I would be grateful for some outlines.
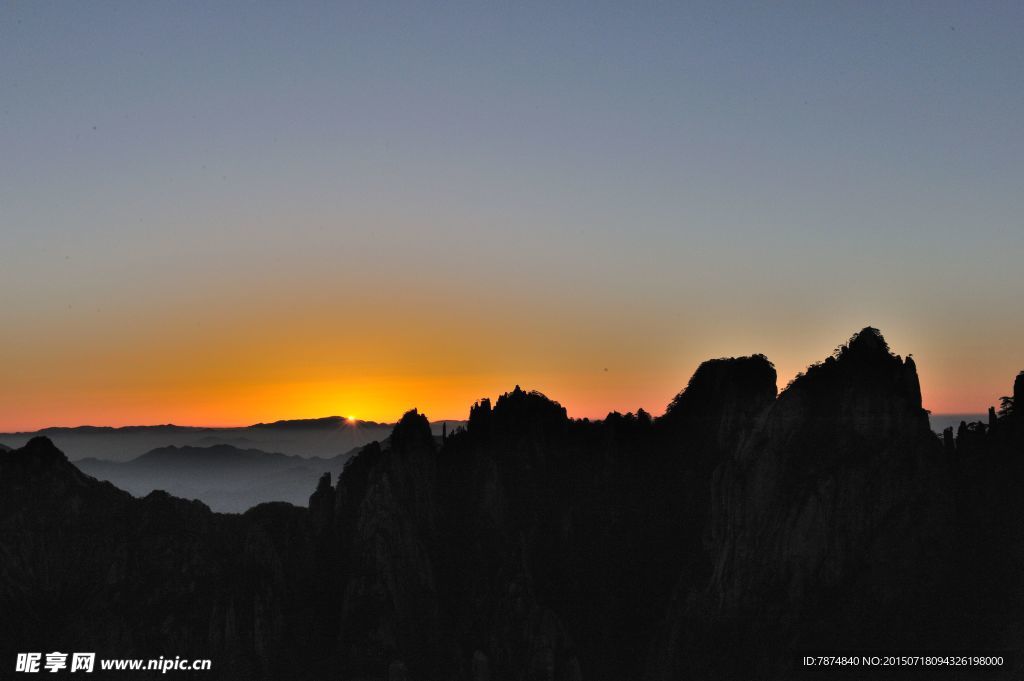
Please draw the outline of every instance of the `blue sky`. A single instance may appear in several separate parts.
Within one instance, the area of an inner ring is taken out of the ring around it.
[[[504,383],[525,375],[582,416],[643,406],[657,413],[702,358],[766,351],[787,378],[868,322],[882,328],[897,351],[918,356],[930,405],[942,411],[974,411],[997,399],[1024,363],[1022,322],[1024,160],[1024,6],[1013,3],[41,3],[9,3],[0,10],[0,298],[7,331],[0,341],[11,424],[124,417],[254,419],[288,410],[271,395],[316,384],[303,409],[358,410],[369,384],[413,393],[367,409],[383,419],[405,399],[452,418],[455,405],[511,387]],[[252,405],[239,397],[254,390],[269,397]]]

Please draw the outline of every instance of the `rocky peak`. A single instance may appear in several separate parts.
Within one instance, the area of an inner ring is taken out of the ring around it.
[[[710,448],[721,451],[733,448],[756,416],[775,400],[777,393],[775,368],[763,354],[745,357],[712,359],[702,363],[691,378],[686,388],[674,398],[659,423],[671,431],[673,439],[687,444],[689,449],[706,452]]]
[[[921,404],[916,368],[912,360],[893,355],[881,334],[870,326],[855,335],[833,355],[794,380],[758,422],[751,436],[715,470],[710,527],[713,574],[705,603],[726,621],[752,607],[783,630],[794,617],[833,617],[827,608],[829,591],[851,579],[864,579],[864,596],[886,604],[900,595],[894,587],[904,576],[899,560],[935,540],[937,524],[946,512],[943,495],[933,494],[940,449]],[[862,573],[864,564],[879,572]]]
[[[31,457],[42,464],[49,465],[64,463],[68,461],[66,457],[47,436],[38,436],[33,438],[21,448],[18,452],[21,456]]]
[[[868,326],[853,335],[847,344],[840,349],[838,355],[843,356],[866,357],[875,356],[886,356],[891,354],[890,349],[879,329]]]
[[[433,438],[428,419],[414,409],[405,413],[401,419],[396,425],[391,433],[390,440],[392,450],[398,452],[405,452],[424,448],[433,450]]]
[[[8,471],[19,471],[22,475],[32,478],[43,476],[53,478],[78,478],[83,477],[74,466],[70,464],[62,451],[58,449],[50,439],[44,436],[38,436],[33,438],[21,448],[0,453],[0,467]]]
[[[749,357],[711,359],[702,363],[691,378],[685,389],[676,396],[670,404],[663,418],[667,420],[689,420],[745,404],[755,404],[761,407],[775,398],[777,392],[775,367],[764,355],[754,355]]]
[[[912,358],[903,359],[892,352],[881,333],[873,327],[865,327],[824,361],[811,366],[806,372],[797,376],[779,397],[777,420],[792,422],[809,420],[821,424],[842,422],[858,430],[861,435],[876,440],[890,437],[894,430],[925,432],[928,428],[927,412],[922,408],[920,387],[916,366]]]
[[[470,411],[467,430],[475,436],[482,438],[512,436],[513,440],[519,441],[522,436],[532,433],[537,434],[561,430],[569,421],[567,411],[562,405],[537,391],[525,391],[517,384],[512,391],[502,394],[493,405],[489,399],[485,398],[474,404]]]
[[[493,419],[500,429],[523,429],[529,427],[546,427],[556,424],[562,424],[568,421],[567,411],[562,405],[537,391],[524,391],[517,384],[512,392],[501,395],[494,406]]]
[[[481,434],[489,428],[490,420],[492,413],[492,407],[490,399],[484,398],[471,405],[467,427],[473,433]]]

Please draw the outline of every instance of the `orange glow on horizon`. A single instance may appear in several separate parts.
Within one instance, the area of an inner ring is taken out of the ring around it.
[[[365,308],[348,315],[324,315],[328,301],[315,297],[291,307],[268,324],[264,310],[240,301],[227,316],[219,303],[198,325],[195,309],[166,307],[154,311],[146,324],[122,320],[108,328],[84,321],[73,334],[11,326],[0,342],[10,360],[0,367],[0,432],[29,431],[51,426],[176,424],[217,427],[244,426],[259,422],[356,414],[362,421],[395,422],[412,407],[434,420],[467,418],[472,403],[485,396],[493,399],[517,385],[541,392],[565,406],[571,417],[601,419],[612,411],[661,413],[706,358],[764,353],[776,365],[780,390],[799,371],[824,357],[863,325],[844,319],[809,325],[816,331],[796,333],[785,323],[767,325],[753,337],[749,321],[686,328],[669,318],[626,307],[616,309],[613,325],[603,307],[575,309],[570,319],[559,306],[506,305],[505,316],[452,315],[440,321],[434,306],[416,299],[398,308]],[[915,352],[926,407],[934,413],[982,413],[1010,391],[1017,371],[1015,349],[951,344],[928,329],[907,332],[909,324],[877,322],[896,353]]]
[[[674,395],[685,387],[689,376],[656,377],[646,386],[637,381],[603,385],[600,376],[558,377],[525,379],[454,376],[450,377],[396,377],[339,384],[328,382],[301,382],[247,387],[244,392],[225,385],[202,392],[143,393],[132,396],[106,395],[80,401],[71,393],[54,399],[41,395],[24,406],[35,409],[4,409],[0,432],[32,431],[46,427],[90,425],[113,426],[168,424],[216,427],[237,427],[284,419],[314,418],[342,414],[349,423],[360,421],[394,422],[414,407],[434,421],[467,419],[470,405],[486,396],[493,400],[518,384],[527,390],[538,390],[565,406],[571,418],[603,419],[610,411],[629,412],[642,408],[655,415],[661,414]],[[998,405],[998,395],[927,389],[929,375],[921,376],[926,408],[935,413],[982,413],[988,405]],[[781,391],[792,376],[780,372],[778,384]],[[1007,378],[1003,394],[1009,392],[1013,376]],[[338,405],[358,405],[358,410],[339,409]]]

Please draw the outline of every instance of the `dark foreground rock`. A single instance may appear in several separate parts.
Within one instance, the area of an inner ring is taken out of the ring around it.
[[[0,455],[0,663],[6,677],[18,652],[95,651],[101,657],[208,657],[215,662],[212,672],[172,672],[179,678],[452,680],[785,679],[797,674],[794,651],[819,649],[1019,649],[1024,639],[1024,537],[1021,494],[1024,433],[1014,406],[1024,389],[1023,379],[991,420],[940,440],[930,431],[913,360],[892,355],[878,331],[867,329],[776,396],[775,370],[764,356],[707,361],[662,417],[612,414],[600,422],[572,420],[558,403],[521,389],[473,406],[468,423],[439,442],[422,414],[406,413],[385,444],[369,444],[350,460],[337,480],[324,475],[305,508],[268,503],[230,516],[157,492],[139,499],[81,473],[45,438]]]

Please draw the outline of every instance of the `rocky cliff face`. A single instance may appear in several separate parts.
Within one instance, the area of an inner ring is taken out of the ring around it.
[[[345,581],[340,603],[339,661],[342,672],[354,678],[372,678],[383,669],[394,667],[393,676],[411,668],[417,672],[417,678],[433,678],[446,668],[435,573],[435,556],[438,545],[436,487],[437,453],[426,417],[410,411],[393,430],[388,450],[375,449],[361,453],[370,467],[365,478],[342,490],[336,498],[336,511],[343,518],[337,529],[345,547]]]
[[[765,413],[753,433],[716,472],[712,491],[711,551],[715,561],[710,593],[724,610],[748,607],[753,594],[778,593],[777,605],[792,613],[794,604],[808,605],[809,589],[834,587],[848,577],[847,570],[869,556],[872,550],[889,557],[894,544],[906,539],[921,540],[929,522],[945,513],[934,493],[938,481],[934,478],[940,454],[921,402],[915,363],[890,354],[880,336],[869,328],[854,337],[848,346],[796,380]]]
[[[708,455],[707,465],[712,468],[718,465],[725,454],[733,452],[748,431],[754,420],[777,396],[777,376],[773,366],[762,354],[750,357],[720,359],[705,361],[693,375],[686,389],[675,398],[660,421],[670,432],[672,444],[683,450]]]
[[[1024,562],[1021,496],[1024,436],[1012,407],[942,443],[930,431],[913,360],[892,355],[878,331],[867,329],[777,395],[774,369],[764,356],[713,360],[702,365],[663,417],[613,414],[598,422],[571,420],[556,401],[519,389],[473,407],[467,425],[438,442],[423,415],[408,412],[385,442],[368,445],[350,460],[336,481],[326,474],[312,492],[308,509],[268,503],[241,515],[217,515],[201,504],[154,493],[140,500],[80,473],[45,439],[0,457],[0,655],[29,650],[95,650],[103,656],[210,656],[216,665],[203,679],[321,679],[408,681],[609,681],[627,678],[790,678],[794,650],[819,648],[985,646],[1017,647],[1024,632],[1024,592],[1015,576]]]
[[[913,360],[893,355],[877,330],[868,327],[835,354],[797,378],[759,417],[755,428],[716,469],[712,483],[708,551],[714,569],[706,585],[694,585],[668,616],[664,638],[656,645],[649,674],[653,679],[675,679],[687,674],[703,678],[791,678],[796,650],[953,649],[968,647],[984,616],[977,604],[966,607],[984,565],[968,556],[969,539],[983,518],[959,492],[974,488],[958,462],[944,455],[940,442],[930,431]]]

